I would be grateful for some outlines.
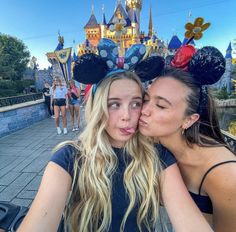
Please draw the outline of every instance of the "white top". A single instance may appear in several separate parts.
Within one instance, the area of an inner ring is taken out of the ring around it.
[[[66,87],[64,86],[56,86],[55,90],[53,92],[53,98],[56,99],[62,98],[65,99],[66,97],[66,95],[68,91]]]

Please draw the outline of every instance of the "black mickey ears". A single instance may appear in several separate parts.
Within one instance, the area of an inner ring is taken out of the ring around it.
[[[198,50],[193,56],[188,66],[188,68],[189,72],[193,74],[194,78],[202,85],[210,85],[216,83],[221,77],[224,74],[225,70],[225,63],[226,65],[225,59],[219,50],[214,47],[210,46],[206,46],[201,49]]]
[[[74,70],[73,68],[74,79],[79,82],[85,84],[95,84],[97,83],[106,76],[108,69],[108,67],[105,61],[99,56],[95,54],[91,53],[89,54],[85,54],[78,58],[78,59],[75,63]]]
[[[134,68],[136,74],[140,77],[141,81],[145,82],[146,81],[151,80],[155,78],[160,75],[161,75],[165,65],[165,61],[163,57],[159,56],[151,56],[153,57],[149,57],[142,61],[138,64],[136,65],[135,70]]]

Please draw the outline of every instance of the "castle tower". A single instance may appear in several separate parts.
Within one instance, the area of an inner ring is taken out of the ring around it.
[[[140,26],[140,14],[142,7],[142,0],[126,0],[125,2],[126,6],[126,10],[128,13],[128,15],[131,20],[132,23],[134,21],[134,17],[136,13],[137,21],[137,22]],[[135,14],[134,13],[135,11]]]
[[[226,87],[228,95],[229,94],[231,94],[231,87],[232,85],[231,80],[232,62],[232,51],[231,42],[230,42],[226,51],[225,60],[226,61],[225,72],[219,81],[213,85],[215,87],[219,89],[223,89],[221,88]]]
[[[101,38],[101,28],[97,21],[97,20],[94,14],[94,8],[92,5],[92,13],[89,20],[85,26],[84,28],[86,36],[86,37],[93,46],[97,46],[98,43]]]
[[[150,11],[149,22],[148,33],[148,37],[152,38],[151,37],[153,36],[154,32],[152,18],[152,9],[150,6]]]
[[[135,44],[139,42],[139,25],[137,19],[136,13],[134,10],[134,15],[133,20],[131,26],[132,24],[132,35],[133,33],[132,38],[132,43]]]
[[[232,64],[232,49],[231,42],[230,42],[226,51],[225,59],[226,61],[226,65],[225,69],[226,68],[225,72],[223,76],[225,76],[226,83],[225,84],[227,88],[227,93],[230,94],[231,94],[231,85],[232,87],[231,80]]]

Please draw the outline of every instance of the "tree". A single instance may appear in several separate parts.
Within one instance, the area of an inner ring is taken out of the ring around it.
[[[20,80],[23,76],[24,71],[25,71],[27,63],[29,62],[30,54],[25,44],[20,40],[14,37],[0,33],[0,79],[11,80]]]

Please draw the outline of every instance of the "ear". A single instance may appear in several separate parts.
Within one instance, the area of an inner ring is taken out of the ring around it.
[[[196,113],[195,113],[191,115],[186,117],[186,118],[183,123],[182,128],[183,130],[184,128],[184,130],[189,128],[190,127],[196,122],[197,122],[200,117],[200,115]]]

